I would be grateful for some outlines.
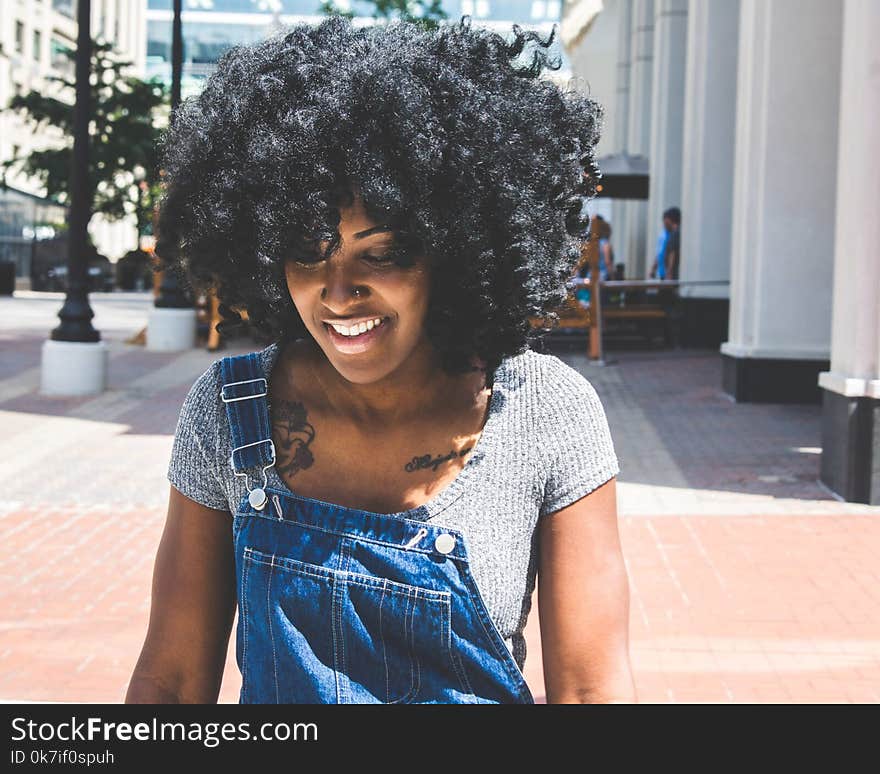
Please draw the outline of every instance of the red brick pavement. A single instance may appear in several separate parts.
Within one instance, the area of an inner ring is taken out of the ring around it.
[[[596,368],[577,353],[559,354],[594,382],[607,412],[621,466],[619,487],[620,529],[631,581],[631,654],[641,702],[880,701],[880,510],[838,502],[818,484],[822,418],[819,406],[736,404],[723,394],[717,351],[623,352],[613,367]],[[179,407],[191,383],[217,355],[195,350],[178,354],[153,353],[121,343],[144,324],[149,298],[125,297],[93,298],[97,324],[111,349],[107,392],[96,398],[51,398],[38,394],[39,350],[47,331],[55,327],[62,298],[0,299],[0,409],[3,500],[0,504],[0,700],[121,701],[146,632],[152,565],[162,528],[168,487],[164,474]],[[537,600],[526,631],[529,649],[525,675],[539,701],[543,694]],[[221,701],[236,702],[239,680],[231,647]],[[224,354],[257,348],[245,341]]]
[[[775,514],[771,516],[621,516],[620,530],[631,583],[631,654],[641,702],[880,702],[880,519],[862,515],[794,516]],[[0,520],[0,533],[5,549],[0,570],[3,619],[0,641],[0,696],[3,700],[121,702],[146,631],[152,566],[165,514],[157,509],[43,506],[7,512]],[[539,702],[544,702],[537,599],[527,629],[529,649],[525,676]],[[240,679],[235,665],[233,635],[220,701],[236,702]]]

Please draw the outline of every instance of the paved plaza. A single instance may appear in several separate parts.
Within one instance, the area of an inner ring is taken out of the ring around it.
[[[721,392],[721,358],[715,350],[609,351],[605,367],[590,365],[580,351],[555,352],[594,383],[605,407],[621,468],[618,484],[621,535],[631,586],[631,651],[639,698],[643,702],[880,702],[880,508],[841,503],[819,483],[821,408],[817,405],[736,404]],[[190,385],[216,358],[260,347],[242,338],[222,352],[155,353],[125,342],[145,325],[152,296],[134,293],[93,294],[94,324],[109,348],[109,388],[98,397],[62,398],[39,395],[41,344],[57,324],[62,295],[25,292],[0,299],[0,527],[0,700],[121,702],[146,631],[153,561],[163,525],[169,486],[165,474],[178,412]],[[536,595],[527,629],[526,679],[539,702],[544,700]],[[232,637],[220,701],[236,702],[240,684]]]

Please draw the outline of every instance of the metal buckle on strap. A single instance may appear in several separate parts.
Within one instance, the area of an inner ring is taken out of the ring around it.
[[[255,398],[262,397],[267,395],[267,381],[265,377],[246,380],[225,384],[224,384],[221,390],[221,400],[226,403]],[[263,382],[263,392],[254,394],[231,398],[226,398],[224,393],[227,386],[228,387],[251,383],[255,382]]]
[[[234,468],[234,453],[237,451],[264,443],[269,443],[271,450],[271,462],[266,465],[266,467],[271,467],[275,462],[276,458],[276,454],[273,440],[271,439],[264,439],[237,447],[232,450],[230,457],[230,466]]]

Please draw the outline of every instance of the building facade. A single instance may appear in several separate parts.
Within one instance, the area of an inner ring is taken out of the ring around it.
[[[34,90],[46,93],[62,93],[50,79],[55,76],[73,77],[72,61],[64,54],[75,49],[77,35],[76,0],[0,0],[0,107],[0,162],[64,140],[49,130],[34,131],[17,115],[5,109],[13,96]],[[145,22],[146,0],[91,0],[91,28],[93,38],[113,42],[122,57],[132,62],[132,74],[143,76],[145,55]],[[40,197],[44,192],[38,182],[19,174],[8,178],[9,185],[25,197],[10,196],[0,202],[0,207],[14,208],[15,214],[0,218],[8,227],[0,237],[0,249],[8,259],[15,260],[19,287],[27,287],[30,269],[28,241],[50,233],[46,224],[20,224],[22,212],[59,213],[58,207],[47,203],[43,206],[35,206],[33,196]],[[117,258],[136,245],[135,226],[128,222],[110,223],[95,215],[90,226],[90,231],[99,251],[112,259]]]
[[[592,79],[594,95],[604,104],[614,130],[605,140],[606,152],[646,154],[650,164],[650,200],[616,204],[612,221],[629,278],[645,278],[663,209],[678,205],[682,211],[680,271],[685,345],[717,347],[722,361],[722,389],[738,402],[821,403],[824,416],[820,481],[838,498],[880,506],[880,220],[875,215],[880,195],[880,52],[875,41],[880,28],[880,4],[874,0],[603,0],[575,0],[571,3],[598,6],[571,55],[575,74]],[[613,72],[596,58],[611,51],[617,66]]]
[[[319,23],[325,16],[320,14],[320,0],[183,0],[183,17],[184,58],[182,92],[184,97],[198,92],[220,56],[232,46],[253,43],[271,34],[281,27],[299,23]],[[451,23],[466,14],[470,15],[473,25],[489,28],[510,36],[512,22],[548,35],[561,16],[561,0],[444,0],[442,7]],[[171,76],[171,56],[172,0],[147,0],[145,73],[169,83]],[[338,0],[335,7],[355,14],[354,24],[373,24],[374,4],[361,0]],[[555,45],[554,51],[562,60],[562,67],[554,77],[567,78],[570,74],[570,67],[562,45]]]

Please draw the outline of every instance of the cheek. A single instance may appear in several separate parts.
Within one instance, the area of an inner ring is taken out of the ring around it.
[[[428,308],[431,290],[430,272],[424,270],[418,270],[407,276],[406,281],[402,284],[401,293],[406,297],[406,308],[413,310],[420,316],[424,316]]]

